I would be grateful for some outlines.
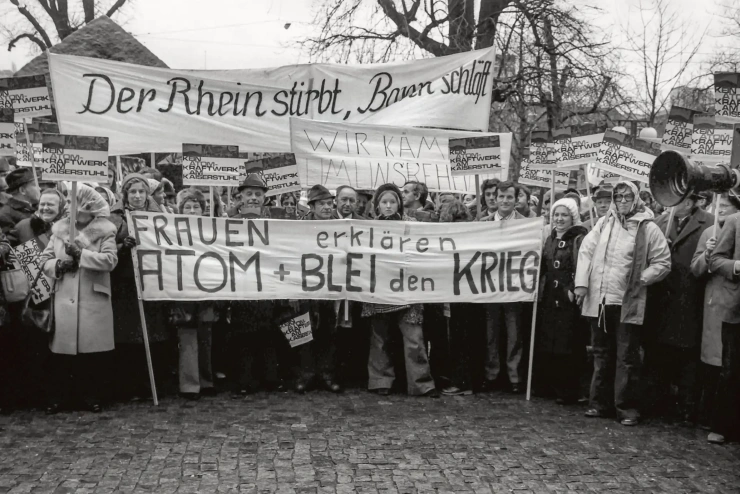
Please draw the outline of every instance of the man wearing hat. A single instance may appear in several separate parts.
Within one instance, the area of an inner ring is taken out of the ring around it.
[[[592,199],[594,208],[596,212],[596,218],[592,218],[582,224],[589,232],[601,217],[605,216],[612,203],[612,198],[613,188],[611,185],[603,184],[592,187]]]
[[[270,218],[270,212],[269,208],[265,206],[265,199],[268,188],[261,176],[257,173],[249,173],[243,182],[237,189],[238,196],[239,198],[236,205],[227,212],[230,217],[244,218],[251,217]]]
[[[237,398],[256,391],[261,387],[266,390],[282,388],[282,382],[278,361],[289,351],[287,342],[276,324],[274,314],[277,303],[270,300],[233,300],[231,304],[231,325],[227,340],[228,360],[231,366],[228,372],[232,387],[232,395]],[[236,218],[270,218],[270,209],[265,206],[265,195],[268,189],[260,174],[250,172],[237,190],[239,201],[229,212],[229,216]]]
[[[35,213],[40,196],[40,190],[34,179],[33,173],[30,168],[21,167],[8,173],[6,181],[8,187],[7,191],[11,196],[5,205],[0,208],[0,228],[2,232],[7,234],[20,221],[31,216]]]
[[[334,213],[334,197],[326,187],[316,184],[308,191],[308,203],[310,210],[308,214],[302,219],[307,220],[328,220],[333,219]]]
[[[301,393],[305,392],[316,378],[323,387],[331,392],[338,393],[342,391],[341,387],[336,381],[337,353],[337,326],[342,303],[337,303],[333,301],[311,300],[310,305],[310,315],[314,340],[299,347],[300,370],[295,387],[296,392]],[[333,208],[334,202],[334,197],[326,187],[316,184],[308,192],[308,204],[311,210],[303,219],[309,221],[338,219],[337,215]]]
[[[645,357],[646,369],[656,389],[650,395],[659,400],[663,397],[668,413],[688,422],[695,421],[699,388],[698,384],[699,358],[703,324],[704,290],[705,280],[696,278],[691,271],[691,263],[702,233],[714,224],[714,217],[700,208],[698,204],[701,197],[696,193],[676,206],[673,220],[667,232],[670,215],[665,214],[656,219],[655,223],[665,235],[671,252],[671,271],[665,279],[651,288],[647,303],[650,319],[650,331],[646,333]],[[671,396],[672,385],[678,389],[678,408],[675,407],[675,398]]]

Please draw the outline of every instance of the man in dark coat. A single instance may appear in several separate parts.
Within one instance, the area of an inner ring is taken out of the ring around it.
[[[337,313],[338,305],[334,301],[312,300],[310,304],[310,315],[313,334],[313,341],[300,346],[298,351],[300,362],[299,376],[295,386],[296,393],[304,393],[314,380],[318,379],[323,387],[332,392],[337,393],[343,391],[336,379],[337,357]],[[308,191],[308,204],[311,210],[304,220],[328,220],[340,218],[337,212],[333,209],[334,197],[324,186],[317,184]],[[345,213],[356,214],[347,207]],[[347,188],[340,188],[340,192],[348,192]]]
[[[6,235],[18,222],[31,216],[35,213],[40,195],[40,190],[34,179],[32,169],[21,167],[9,173],[6,178],[6,182],[8,186],[7,192],[11,195],[6,204],[0,208],[0,228]]]
[[[672,268],[670,274],[662,281],[652,287],[647,309],[651,315],[652,334],[648,335],[646,360],[649,374],[656,389],[651,395],[659,399],[668,393],[672,384],[678,387],[678,413],[683,420],[690,421],[694,419],[698,390],[698,370],[703,318],[703,302],[704,282],[696,279],[691,272],[691,262],[702,233],[714,224],[714,217],[697,206],[698,196],[691,196],[675,208],[675,213],[670,230],[666,232],[670,214],[664,214],[656,220],[656,224],[666,236],[671,252]]]
[[[367,219],[358,210],[358,192],[350,186],[346,185],[342,185],[336,189],[336,196],[335,200],[336,204],[336,208],[332,216],[333,219]]]

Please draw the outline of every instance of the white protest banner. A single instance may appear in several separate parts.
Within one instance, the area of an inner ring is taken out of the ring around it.
[[[8,78],[6,79],[0,79],[0,105],[7,107],[8,101],[13,109],[15,121],[29,120],[34,117],[47,116],[52,115],[51,103],[44,75],[35,75],[33,76]]]
[[[183,177],[183,184],[189,186],[238,186],[243,175],[243,166],[242,161],[239,157],[239,146],[196,144],[184,143],[182,147],[183,159],[182,165]]]
[[[552,183],[552,174],[555,173],[555,186],[556,190],[563,190],[567,189],[569,185],[570,173],[557,170],[544,170],[531,167],[531,163],[527,159],[523,159],[520,167],[518,183],[525,185],[550,188]]]
[[[351,300],[392,304],[458,302],[490,303],[534,301],[543,226],[541,218],[494,222],[442,223],[352,220],[308,221],[210,218],[142,212],[130,214],[130,231],[138,240],[137,255],[143,298],[147,300],[230,300],[318,299]]]
[[[313,340],[311,323],[309,313],[305,313],[280,325],[280,329],[290,344],[291,348],[293,348],[309,342]]]
[[[603,182],[608,183],[612,183],[621,180],[621,177],[617,174],[612,173],[595,167],[594,164],[590,163],[587,169],[587,177],[589,184],[593,186],[601,184]]]
[[[660,153],[660,143],[648,141],[610,129],[605,132],[602,144],[599,149],[598,158],[594,165],[596,167],[628,179],[648,183],[650,170],[653,162]]]
[[[715,108],[716,122],[726,124],[740,123],[740,73],[714,73],[714,80]]]
[[[449,148],[449,139],[496,136],[500,138],[502,167],[508,170],[509,158],[511,147],[511,134],[488,134],[420,128],[373,125],[340,124],[291,118],[292,147],[298,164],[301,184],[307,188],[319,183],[332,190],[341,185],[349,185],[356,189],[374,189],[388,181],[400,187],[409,181],[424,182],[430,190],[475,193],[475,181],[473,176],[453,176],[450,171]],[[480,179],[499,178],[498,173],[480,173]]]
[[[550,170],[557,168],[556,153],[556,149],[555,145],[552,141],[549,131],[533,131],[530,138],[529,155],[529,165],[532,170]]]
[[[671,107],[661,143],[661,149],[682,152],[688,156],[691,151],[694,116],[699,112],[695,110],[674,106]]]
[[[573,136],[568,132],[562,132],[556,128],[553,132],[556,165],[558,169],[565,170],[579,169],[582,165],[594,162],[597,158],[598,150],[603,139],[603,133],[580,136]]]
[[[16,134],[16,125],[14,122],[14,113],[12,108],[0,108],[0,156],[15,156]]]
[[[104,137],[86,136],[77,136],[54,134],[43,134],[43,145],[42,160],[43,176],[45,180],[58,180],[79,181],[101,183],[108,183],[108,139]]]
[[[693,131],[691,149],[691,159],[699,163],[715,164],[720,163],[725,163],[729,164],[732,152],[733,128],[731,124],[721,123],[717,122],[714,115],[704,114],[698,114],[694,116],[693,125]]]
[[[33,284],[42,268],[40,261],[41,256],[44,250],[36,238],[16,246],[10,258],[14,268],[23,270],[29,282],[29,285]],[[32,298],[33,303],[37,304],[49,299],[52,291],[52,281],[46,275],[42,274],[38,279],[36,285],[31,286]]]
[[[55,93],[56,114],[63,133],[108,136],[111,142],[110,154],[120,155],[144,152],[180,152],[182,142],[205,142],[213,144],[238,145],[243,149],[271,152],[290,152],[289,117],[304,116],[326,121],[437,127],[484,131],[488,129],[493,77],[494,48],[488,48],[448,56],[382,64],[305,64],[266,69],[219,71],[185,71],[142,66],[112,61],[49,53],[49,63],[52,87]]]
[[[505,180],[508,174],[508,168],[504,170],[501,164],[501,151],[500,138],[497,134],[492,136],[450,140],[450,161],[451,173],[453,176],[462,175],[471,175],[496,174],[498,179]],[[453,142],[462,141],[464,156],[456,160],[453,154],[454,147]]]

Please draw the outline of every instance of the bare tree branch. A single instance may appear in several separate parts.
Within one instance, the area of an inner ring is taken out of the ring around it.
[[[46,48],[47,49],[54,45],[48,35],[44,29],[36,19],[26,7],[25,5],[20,5],[19,0],[9,0],[18,10],[31,24],[43,41]]]
[[[35,43],[42,51],[47,49],[43,41],[33,34],[28,33],[24,33],[15,37],[9,41],[8,46],[8,51],[10,51],[14,48],[18,41],[25,38]]]
[[[108,17],[112,17],[115,12],[117,11],[125,4],[126,0],[116,0],[114,4],[109,8],[105,14]]]

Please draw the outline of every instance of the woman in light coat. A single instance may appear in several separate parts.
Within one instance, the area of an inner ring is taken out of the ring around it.
[[[725,295],[726,290],[723,276],[718,274],[709,272],[709,259],[716,245],[716,239],[719,235],[727,217],[740,211],[740,200],[737,196],[724,194],[718,200],[719,213],[718,217],[719,223],[715,237],[713,227],[707,228],[700,237],[697,248],[692,260],[691,269],[694,276],[706,279],[704,299],[703,324],[701,343],[701,397],[699,415],[699,424],[708,426],[715,404],[720,372],[722,367],[722,316],[731,301]]]
[[[110,273],[117,265],[116,228],[107,218],[110,213],[109,207],[103,198],[90,187],[80,184],[77,191],[78,207],[75,238],[70,239],[70,218],[57,222],[52,229],[52,236],[41,258],[44,273],[55,281],[53,322],[54,330],[50,343],[51,355],[47,397],[49,401],[47,413],[52,414],[58,411],[65,395],[74,387],[86,406],[93,412],[101,412],[100,402],[105,364],[109,352],[114,349],[113,315],[111,301]]]

